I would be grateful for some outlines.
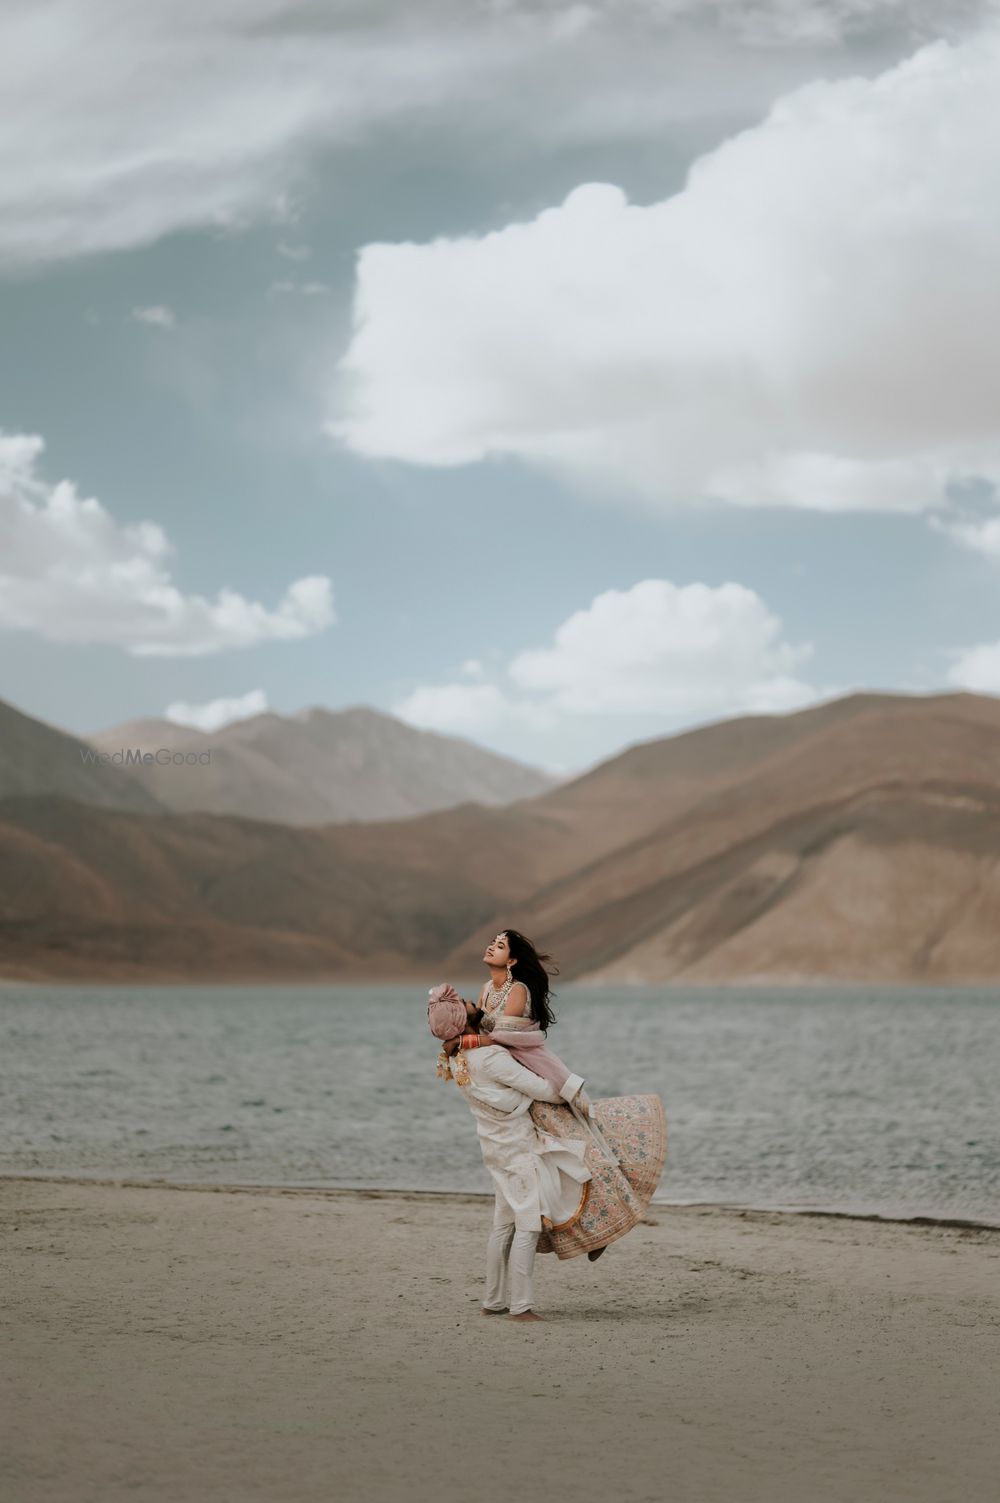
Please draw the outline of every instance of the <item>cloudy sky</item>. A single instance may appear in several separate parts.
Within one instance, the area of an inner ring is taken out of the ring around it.
[[[975,0],[537,0],[7,0],[0,13],[0,634],[2,698],[77,733],[161,713],[209,727],[241,714],[367,703],[543,765],[576,769],[634,740],[749,711],[783,711],[856,688],[1000,690],[1000,192],[995,163],[1000,114],[1000,12]]]

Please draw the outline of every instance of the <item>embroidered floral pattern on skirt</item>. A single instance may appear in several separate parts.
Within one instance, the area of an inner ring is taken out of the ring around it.
[[[614,1157],[610,1157],[598,1138],[590,1132],[568,1106],[534,1101],[529,1112],[539,1132],[555,1139],[584,1141],[584,1161],[592,1176],[578,1216],[570,1224],[543,1229],[537,1252],[553,1252],[563,1260],[607,1245],[629,1232],[642,1218],[658,1184],[666,1154],[667,1130],[663,1103],[658,1095],[633,1095],[602,1100],[592,1104],[592,1116]]]

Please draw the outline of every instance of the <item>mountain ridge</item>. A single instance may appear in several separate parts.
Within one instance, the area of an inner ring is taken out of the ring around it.
[[[0,970],[7,975],[163,979],[433,979],[470,977],[479,971],[483,934],[516,923],[557,956],[564,978],[612,983],[719,984],[740,980],[989,983],[1000,974],[1000,701],[982,695],[850,696],[760,725],[760,717],[726,721],[634,747],[549,792],[499,808],[470,803],[397,821],[295,827],[225,815],[114,812],[41,796],[0,801],[0,852],[10,873],[0,913]]]
[[[50,794],[75,798],[101,807],[130,809],[136,812],[154,812],[160,810],[160,803],[126,769],[115,766],[102,766],[91,760],[92,749],[88,742],[26,714],[0,699],[0,796],[32,796]]]
[[[129,746],[146,751],[211,753],[195,768],[174,760],[133,769],[133,776],[159,805],[175,813],[196,811],[268,819],[280,824],[313,825],[350,820],[372,821],[415,816],[470,800],[501,805],[551,788],[556,780],[548,774],[492,752],[462,738],[416,728],[370,706],[356,705],[337,710],[312,705],[285,717],[270,710],[208,732],[154,717],[129,721],[90,735],[91,746],[106,752]]]

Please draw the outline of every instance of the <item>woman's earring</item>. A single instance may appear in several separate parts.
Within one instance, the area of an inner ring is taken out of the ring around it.
[[[506,967],[506,976],[508,981],[512,981],[512,968],[509,962]]]

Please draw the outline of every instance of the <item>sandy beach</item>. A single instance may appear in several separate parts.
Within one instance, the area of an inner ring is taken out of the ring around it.
[[[10,1178],[1,1181],[4,1318],[2,1493],[14,1503],[110,1503],[121,1498],[199,1503],[336,1500],[340,1503],[501,1503],[512,1496],[692,1503],[867,1503],[882,1500],[939,1503],[991,1496],[1000,1468],[997,1374],[1000,1358],[1000,1231],[709,1208],[653,1208],[649,1220],[594,1263],[538,1258],[537,1307],[545,1323],[527,1326],[479,1314],[480,1272],[490,1201],[472,1196],[202,1188]]]

